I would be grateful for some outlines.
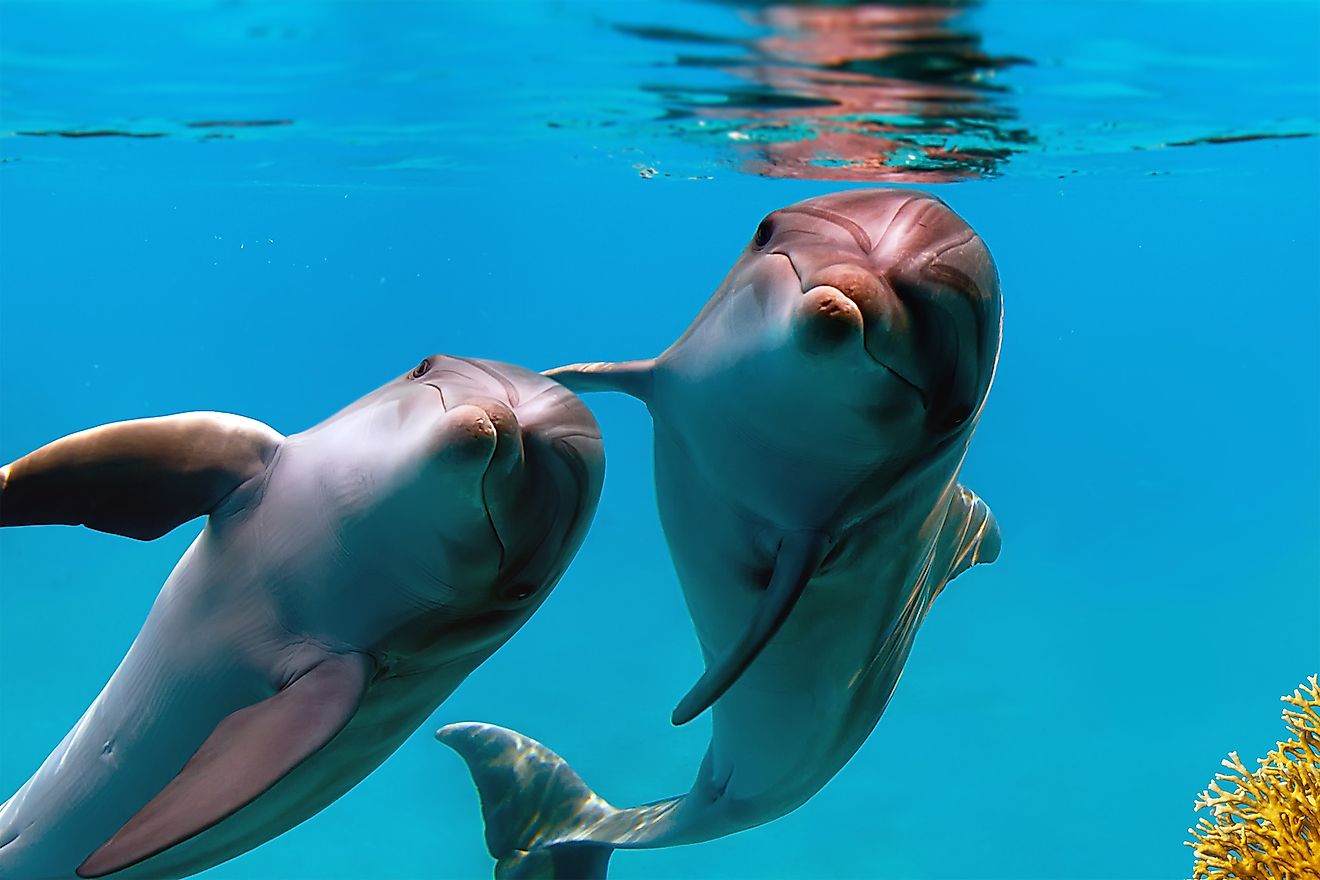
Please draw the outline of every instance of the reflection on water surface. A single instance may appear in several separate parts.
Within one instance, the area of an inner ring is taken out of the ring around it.
[[[1320,74],[1312,40],[1279,5],[978,2],[822,3],[740,1],[625,4],[597,0],[480,4],[414,2],[198,2],[143,6],[140,26],[109,43],[93,20],[60,15],[61,4],[29,4],[6,20],[0,64],[0,160],[40,155],[44,161],[84,161],[122,139],[145,152],[179,140],[213,142],[199,168],[232,161],[259,178],[289,144],[300,150],[293,174],[308,183],[341,181],[347,168],[372,171],[381,186],[436,184],[494,159],[524,164],[528,146],[542,155],[599,153],[644,177],[707,180],[728,168],[770,177],[927,184],[1000,175],[1066,176],[1128,157],[1150,174],[1163,173],[1168,148],[1231,149],[1240,141],[1313,136],[1320,128]]]
[[[735,144],[745,170],[768,176],[842,180],[943,181],[993,174],[1011,154],[1034,140],[1018,123],[998,76],[1004,70],[1030,61],[1021,57],[988,53],[964,16],[965,4],[862,4],[840,7],[777,3],[760,6],[740,5],[740,18],[763,33],[749,38],[640,25],[618,25],[619,31],[676,45],[675,68],[715,68],[738,80],[726,88],[694,88],[671,84],[649,85],[687,136],[727,139]]]

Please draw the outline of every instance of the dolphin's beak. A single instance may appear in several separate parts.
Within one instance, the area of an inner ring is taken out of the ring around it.
[[[518,530],[510,521],[517,513],[524,476],[525,452],[521,428],[512,409],[506,404],[493,400],[482,400],[475,402],[487,415],[496,434],[496,445],[482,480],[482,498],[487,515],[501,551],[500,565],[502,570],[508,558],[509,546],[505,536],[518,534]]]
[[[929,407],[929,398],[920,376],[919,354],[914,343],[911,319],[905,304],[889,284],[869,270],[852,263],[840,262],[804,272],[786,252],[801,291],[801,300],[797,309],[796,331],[803,346],[816,353],[860,344],[869,359],[919,395],[924,409]]]
[[[432,491],[442,493],[444,506],[451,512],[453,530],[463,530],[472,540],[479,540],[483,532],[492,535],[498,543],[499,538],[489,517],[489,508],[485,494],[486,477],[496,456],[498,441],[498,431],[489,414],[481,407],[466,402],[448,407],[424,440],[429,449],[428,468],[433,468],[438,480],[426,483]]]

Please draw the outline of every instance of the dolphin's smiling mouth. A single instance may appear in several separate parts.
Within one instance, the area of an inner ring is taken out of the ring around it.
[[[507,546],[496,525],[491,510],[491,506],[485,480],[490,476],[490,465],[488,464],[486,472],[482,474],[481,483],[482,505],[485,511],[487,522],[499,548],[499,559],[498,568],[503,570],[507,554]],[[433,382],[424,382],[424,384],[436,390],[439,396],[444,413],[449,410],[442,386]]]
[[[872,359],[901,382],[909,387],[919,396],[923,411],[929,411],[929,403],[928,396],[925,390],[891,366],[876,358],[872,354]]]
[[[447,412],[449,408],[443,392],[443,388],[438,384],[431,382],[425,382],[424,384],[435,389],[440,397],[443,410]]]

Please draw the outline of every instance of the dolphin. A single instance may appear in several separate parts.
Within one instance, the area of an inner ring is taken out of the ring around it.
[[[0,809],[0,878],[182,878],[237,856],[293,827],[332,803],[382,763],[474,669],[513,635],[544,600],[579,547],[597,506],[604,466],[598,426],[580,399],[552,379],[516,366],[438,354],[307,431],[285,437],[260,422],[232,414],[198,412],[110,424],[61,438],[0,469],[0,525],[75,524],[148,541],[204,514],[206,525],[172,571],[133,645],[99,696],[33,776]]]
[[[1000,529],[986,504],[957,481],[960,467],[993,378],[1001,339],[1002,305],[997,272],[982,239],[939,198],[908,189],[867,189],[813,198],[767,215],[724,281],[684,334],[657,358],[631,362],[577,364],[547,373],[576,391],[622,391],[644,401],[653,417],[657,500],[661,522],[708,669],[672,714],[679,725],[713,706],[712,740],[688,794],[638,808],[617,809],[595,795],[556,753],[519,733],[480,722],[445,726],[436,735],[466,760],[479,792],[497,876],[604,877],[611,850],[701,842],[768,822],[801,806],[838,772],[871,732],[892,694],[922,618],[944,585],[974,564],[994,561],[1000,549]]]

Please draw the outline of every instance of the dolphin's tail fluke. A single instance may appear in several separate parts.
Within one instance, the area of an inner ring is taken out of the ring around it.
[[[596,795],[561,757],[538,742],[511,730],[483,723],[467,722],[442,726],[435,738],[456,751],[466,762],[480,796],[488,849],[497,862],[495,877],[499,880],[518,878],[551,878],[555,880],[592,880],[605,877],[608,861],[614,848],[663,845],[671,814],[682,798],[631,809],[618,810]]]
[[[497,861],[494,873],[495,880],[606,880],[609,859],[614,850],[607,845],[587,844],[562,844],[543,849],[530,851],[515,850]]]

